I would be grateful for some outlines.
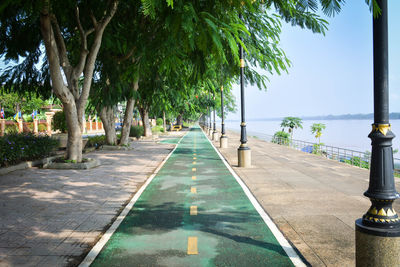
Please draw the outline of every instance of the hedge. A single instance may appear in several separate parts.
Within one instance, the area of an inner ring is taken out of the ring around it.
[[[5,167],[19,163],[23,161],[28,161],[43,158],[49,156],[58,146],[58,140],[51,139],[49,136],[36,136],[30,133],[26,134],[8,134],[0,138],[0,167]]]

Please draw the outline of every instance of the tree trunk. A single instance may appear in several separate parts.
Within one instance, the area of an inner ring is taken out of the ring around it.
[[[122,145],[127,145],[128,143],[130,130],[132,123],[133,115],[133,111],[135,104],[135,99],[132,97],[128,99],[124,116],[123,126],[121,132],[121,139],[119,144]],[[137,80],[133,85],[133,91],[137,91],[139,84]]]
[[[165,111],[163,111],[163,126],[164,132],[167,132],[166,123]]]
[[[80,125],[77,118],[75,103],[71,104],[64,104],[64,111],[68,130],[67,151],[67,157],[69,160],[73,160],[77,162],[82,162],[82,133]]]
[[[112,107],[104,107],[97,111],[98,112],[103,123],[103,127],[105,131],[106,139],[108,145],[115,145],[117,142],[117,140],[115,128],[114,111]]]
[[[177,118],[177,125],[182,125],[182,116],[180,113]]]
[[[135,100],[133,98],[129,98],[131,99],[128,99],[124,116],[123,124],[121,132],[121,138],[119,144],[122,145],[127,145],[128,143],[130,130],[132,122],[133,116],[133,112]]]
[[[150,125],[149,118],[149,114],[147,108],[140,108],[139,111],[140,111],[143,124],[144,130],[144,135],[145,137],[149,137],[152,136],[151,126]]]

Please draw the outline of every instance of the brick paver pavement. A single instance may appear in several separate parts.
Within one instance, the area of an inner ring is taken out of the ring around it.
[[[78,264],[86,253],[97,241],[115,217],[128,202],[134,194],[173,148],[174,144],[157,144],[153,141],[138,141],[131,144],[134,149],[126,151],[96,151],[83,156],[96,158],[101,162],[101,166],[90,170],[54,170],[33,168],[20,171],[16,171],[0,177],[0,266],[74,266]]]
[[[239,134],[229,131],[228,135],[229,139],[229,148],[219,149],[227,160],[253,193],[259,202],[285,235],[312,266],[355,266],[355,220],[363,215],[371,205],[369,199],[363,196],[364,191],[368,188],[369,174],[368,170],[327,159],[321,156],[306,153],[283,146],[266,142],[258,139],[249,137],[249,146],[252,151],[252,168],[237,168],[237,149],[240,145]],[[394,203],[395,210],[400,211],[400,200]],[[400,188],[400,179],[396,177],[396,185],[398,192]],[[219,141],[213,143],[219,146]]]

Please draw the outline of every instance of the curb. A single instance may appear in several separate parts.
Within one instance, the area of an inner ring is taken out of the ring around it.
[[[50,157],[33,161],[29,161],[23,162],[19,164],[4,168],[0,168],[0,175],[4,175],[18,170],[22,170],[38,166],[42,165],[46,165],[53,161],[56,158],[60,156],[53,156],[51,157]]]

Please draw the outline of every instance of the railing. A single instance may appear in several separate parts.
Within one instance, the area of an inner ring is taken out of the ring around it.
[[[345,163],[362,168],[368,169],[370,168],[371,154],[369,151],[363,152],[342,148],[337,147],[298,140],[291,140],[287,138],[281,138],[266,134],[254,132],[249,132],[249,134],[263,140],[274,143],[290,147],[303,152],[308,153],[318,154],[330,159]],[[396,177],[400,177],[400,159],[394,158],[394,174]]]

